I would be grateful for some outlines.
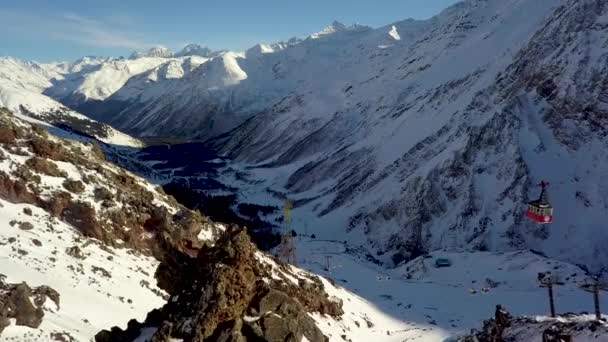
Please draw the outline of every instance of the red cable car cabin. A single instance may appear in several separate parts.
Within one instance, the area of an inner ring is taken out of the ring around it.
[[[539,184],[541,187],[541,193],[539,199],[532,201],[528,203],[527,217],[538,223],[543,224],[547,224],[553,222],[553,208],[549,202],[548,197],[547,191],[548,183],[543,181]]]

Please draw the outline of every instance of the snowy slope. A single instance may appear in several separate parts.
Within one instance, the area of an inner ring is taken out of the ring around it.
[[[500,251],[534,247],[552,257],[588,265],[598,270],[608,264],[605,246],[608,236],[601,223],[608,220],[606,191],[605,88],[605,17],[607,10],[604,1],[465,1],[424,22],[406,21],[366,33],[328,35],[267,56],[285,76],[275,83],[285,86],[291,80],[307,80],[295,86],[293,91],[228,134],[210,142],[227,156],[240,162],[232,170],[246,172],[248,180],[233,178],[227,169],[222,183],[237,187],[242,202],[281,205],[282,198],[273,198],[269,193],[283,194],[296,202],[294,227],[301,232],[307,224],[318,236],[364,245],[386,265],[396,265],[425,251],[455,247]],[[535,225],[524,218],[525,203],[538,195],[537,183],[546,178],[554,186],[548,191],[556,209],[556,222],[546,226]],[[314,53],[334,53],[326,60],[309,57],[305,49],[314,42]],[[308,57],[290,65],[288,58],[299,53]],[[248,83],[258,77],[245,67]],[[389,34],[397,30],[400,41]]]
[[[63,77],[61,73],[67,70],[75,71],[88,70],[90,66],[102,63],[99,59],[84,58],[70,65],[65,65],[60,63],[50,64],[40,64],[32,62],[24,62],[10,58],[0,58],[0,107],[5,107],[23,117],[41,124],[49,125],[58,124],[65,124],[110,144],[137,147],[143,145],[140,141],[125,134],[107,125],[100,124],[81,114],[68,108],[50,97],[42,94],[45,89],[52,86],[51,79]]]
[[[243,54],[223,53],[208,60],[142,58],[101,63],[101,69],[83,74],[84,84],[73,92],[97,101],[87,103],[98,118],[138,135],[206,139],[231,131],[209,142],[227,157],[237,160],[234,170],[248,170],[248,181],[231,178],[227,169],[223,182],[238,187],[240,201],[279,204],[282,199],[270,197],[267,190],[284,194],[300,203],[295,210],[301,220],[298,225],[314,226],[328,238],[343,238],[367,247],[389,266],[416,257],[419,253],[450,246],[499,251],[527,248],[540,249],[551,257],[601,268],[608,258],[603,247],[608,238],[601,224],[606,221],[605,140],[606,81],[604,76],[606,7],[602,1],[467,0],[426,21],[406,20],[375,29],[336,23],[302,40],[256,46]],[[525,203],[539,193],[536,185],[543,178],[555,184],[551,191],[556,210],[556,222],[549,226],[537,226],[524,219]],[[571,249],[572,243],[586,248]]]
[[[180,60],[166,62],[158,67],[131,79],[103,103],[98,104],[102,111],[109,103],[112,111],[99,113],[96,117],[130,133],[147,136],[174,134],[183,138],[195,136],[201,133],[210,136],[222,133],[233,128],[243,120],[242,116],[234,115],[230,110],[230,102],[239,98],[236,94],[232,94],[232,88],[247,79],[248,75],[244,72],[240,65],[243,55],[238,53],[225,52],[208,60],[202,57],[184,57]],[[171,77],[165,70],[176,70]]]
[[[551,321],[544,317],[548,309],[547,289],[538,287],[537,273],[549,271],[561,277],[565,284],[556,288],[556,303],[559,313],[588,311],[592,306],[591,295],[577,288],[585,280],[584,271],[574,266],[546,258],[530,252],[488,253],[458,251],[433,253],[425,258],[419,258],[395,270],[387,270],[373,265],[342,243],[299,237],[297,251],[299,267],[279,265],[266,254],[257,252],[256,260],[271,269],[272,280],[283,281],[295,285],[308,282],[319,274],[328,278],[320,278],[324,290],[332,301],[342,303],[343,314],[338,318],[317,313],[309,313],[321,331],[331,342],[344,341],[362,342],[375,340],[380,341],[417,341],[440,342],[466,334],[473,328],[480,328],[481,322],[492,314],[497,303],[503,303],[512,314],[538,317],[539,321]],[[136,341],[150,341],[151,336],[159,329],[155,326],[146,326]],[[536,334],[541,330],[519,325],[514,334],[521,336],[513,341],[526,341],[524,328],[529,328],[528,335]],[[453,266],[446,268],[435,268],[434,263],[437,258],[449,258]],[[257,321],[260,316],[246,316],[245,320]],[[330,257],[329,270],[326,266],[326,257]],[[608,304],[606,298],[602,298],[601,306]],[[600,333],[600,342],[606,336]]]
[[[556,306],[559,313],[591,311],[593,304],[592,296],[577,287],[586,280],[585,272],[575,266],[549,259],[527,251],[503,253],[455,251],[437,251],[425,257],[418,258],[395,269],[389,270],[371,263],[358,247],[339,242],[302,237],[297,240],[297,253],[300,267],[331,278],[338,284],[373,306],[383,314],[369,319],[374,323],[380,322],[378,329],[390,330],[395,341],[427,335],[430,341],[441,341],[449,336],[457,336],[479,326],[481,322],[492,314],[496,304],[504,304],[514,315],[547,315],[548,302],[546,289],[538,287],[537,272],[552,272],[567,284],[556,288]],[[435,268],[435,259],[448,258],[453,266],[445,268]],[[385,315],[408,326],[391,326],[391,320],[386,321]],[[604,295],[601,306],[606,305],[608,300]],[[354,336],[367,329],[353,331]],[[367,341],[364,337],[352,341]],[[391,339],[382,337],[382,341]],[[352,302],[346,299],[344,303]]]
[[[139,135],[206,139],[225,156],[237,161],[221,170],[220,181],[237,189],[240,202],[280,206],[286,196],[294,200],[294,230],[311,232],[324,239],[343,240],[362,248],[385,265],[397,266],[429,251],[452,247],[501,252],[532,248],[558,259],[599,269],[608,265],[606,223],[608,219],[606,133],[606,1],[597,0],[468,0],[452,6],[433,18],[424,21],[406,20],[375,29],[337,24],[307,38],[276,45],[260,45],[243,54],[224,53],[192,68],[179,61],[146,57],[104,62],[82,74],[82,80],[67,88],[78,99],[96,99],[79,105],[90,105],[105,121]],[[553,184],[549,192],[556,210],[556,222],[542,227],[524,219],[525,203],[539,194],[535,185],[544,178]]]
[[[53,98],[60,99],[66,103],[77,105],[86,100],[102,100],[108,97],[125,84],[130,77],[151,69],[165,62],[167,58],[160,56],[142,56],[144,57],[133,59],[113,59],[103,63],[98,64],[95,69],[83,71],[76,73],[69,73],[65,76],[53,80],[53,86],[48,88],[45,93]]]
[[[546,292],[535,283],[536,273],[550,271],[561,276],[567,285],[555,289],[559,312],[589,310],[591,305],[590,295],[576,288],[584,279],[584,272],[577,267],[527,252],[500,253],[456,251],[432,253],[429,258],[418,258],[394,270],[388,270],[370,262],[360,248],[340,241],[330,241],[300,236],[297,240],[298,263],[303,269],[289,267],[287,272],[264,254],[258,252],[258,259],[272,268],[275,274],[282,273],[285,279],[306,278],[318,273],[334,280],[321,279],[325,290],[330,296],[342,300],[344,313],[340,319],[311,313],[320,330],[333,341],[349,340],[356,341],[441,341],[445,338],[466,332],[491,313],[496,303],[504,303],[516,314],[541,315],[546,312]],[[43,323],[37,330],[11,325],[1,335],[2,340],[36,341],[46,339],[52,332],[67,332],[77,341],[87,341],[100,330],[116,325],[124,328],[131,318],[142,320],[148,311],[161,306],[164,300],[152,276],[158,262],[137,252],[105,246],[100,240],[85,238],[79,229],[53,217],[36,205],[10,203],[0,198],[0,256],[4,261],[0,267],[0,273],[7,275],[10,282],[26,281],[32,285],[50,285],[61,294],[60,307],[47,306]],[[40,179],[40,195],[45,199],[64,187],[65,179],[90,181],[81,193],[72,193],[73,197],[91,204],[102,218],[105,205],[97,200],[94,189],[101,184],[116,196],[128,187],[116,184],[112,174],[134,177],[136,183],[152,192],[156,202],[172,211],[180,209],[167,198],[154,190],[153,186],[107,163],[101,164],[104,171],[89,170],[71,162],[51,161],[67,175],[49,176],[31,169]],[[36,179],[20,170],[32,156],[30,151],[20,151],[3,144],[0,168],[14,179]],[[453,264],[451,268],[434,269],[434,260],[438,258],[450,258]],[[91,148],[81,143],[62,141],[62,147],[86,150]],[[212,230],[196,234],[202,238],[215,237]],[[14,118],[10,121],[25,129],[30,127]],[[82,256],[68,250],[76,246],[80,248]],[[116,207],[134,204],[120,202],[117,196]],[[23,209],[31,209],[31,216]],[[21,223],[30,222],[31,228]],[[603,296],[602,305],[608,305]],[[490,292],[481,291],[488,286]],[[25,143],[23,137],[17,144]]]
[[[154,274],[159,258],[159,244],[154,241],[170,231],[175,237],[192,238],[195,244],[213,240],[218,227],[182,207],[151,184],[105,161],[89,140],[76,135],[77,140],[67,140],[48,134],[2,109],[0,109],[0,264],[0,274],[7,276],[7,281],[17,283],[25,281],[32,286],[49,285],[60,293],[60,306],[47,305],[42,325],[35,329],[19,326],[14,322],[1,333],[0,341],[37,341],[48,340],[53,332],[65,332],[76,341],[89,341],[99,330],[112,325],[124,326],[131,318],[143,319],[148,311],[162,305],[166,295],[156,285]],[[170,215],[165,220],[169,225],[154,231],[161,214]],[[51,132],[60,133],[62,137],[72,137],[72,133],[53,128]]]
[[[83,239],[82,235],[66,224],[51,217],[41,209],[31,205],[13,204],[0,199],[0,258],[2,262],[0,273],[6,275],[9,282],[26,282],[31,285],[49,285],[60,293],[60,306],[47,309],[41,326],[37,329],[11,325],[0,335],[0,340],[37,341],[48,340],[51,332],[66,332],[77,341],[87,341],[100,330],[110,325],[123,325],[131,318],[143,319],[147,312],[163,304],[162,291],[158,290],[153,275],[158,262],[153,258],[129,253],[124,249],[108,249],[95,240]],[[66,254],[66,250],[79,245],[85,257],[81,260]],[[34,229],[27,231],[22,230],[16,225],[10,225],[11,221],[29,222],[34,225]],[[32,209],[33,215],[29,217],[22,212],[24,208]],[[35,246],[34,240],[39,241],[42,246]]]

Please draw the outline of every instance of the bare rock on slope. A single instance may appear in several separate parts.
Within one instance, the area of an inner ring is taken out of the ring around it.
[[[161,260],[165,254],[164,245],[172,245],[194,257],[202,243],[198,237],[201,230],[216,230],[210,219],[168,200],[165,195],[150,190],[143,181],[107,162],[99,156],[99,147],[95,144],[89,145],[93,153],[84,153],[85,144],[51,136],[39,128],[19,119],[6,109],[0,108],[0,136],[0,150],[20,172],[10,174],[0,170],[0,198],[13,203],[26,203],[40,207],[53,216],[73,226],[85,236],[96,239],[109,246],[132,248]],[[62,186],[47,188],[47,194],[42,194],[38,174],[63,178]],[[57,161],[69,164],[79,172],[81,179],[67,179],[68,174]],[[14,156],[16,150],[23,151],[30,157],[26,160]],[[94,206],[88,198],[105,202],[100,208]],[[87,191],[89,183],[94,191]],[[90,177],[94,170],[96,177]]]
[[[496,312],[495,318],[484,321],[482,327],[479,331],[473,330],[470,335],[461,337],[457,340],[461,342],[484,342],[507,341],[515,342],[542,341],[608,341],[608,324],[604,321],[596,321],[593,316],[580,314],[569,314],[561,315],[557,318],[541,317],[523,317],[525,316],[512,317],[502,309]]]
[[[42,322],[44,316],[44,312],[43,308],[47,299],[53,301],[59,308],[59,300],[60,296],[58,292],[47,286],[41,286],[33,289],[25,283],[15,284],[8,284],[4,282],[4,276],[0,275],[0,334],[10,323],[9,319],[15,319],[16,325],[27,326],[33,328],[38,328]]]
[[[319,279],[315,277],[291,274],[291,278],[299,279],[300,283],[289,280],[283,275],[291,272],[289,267],[276,265],[271,261],[263,263],[261,254],[251,242],[245,230],[234,226],[222,235],[213,247],[203,246],[195,259],[173,248],[155,274],[160,286],[171,294],[171,300],[161,309],[150,313],[143,324],[130,323],[126,332],[115,327],[96,334],[96,341],[132,341],[144,327],[157,329],[152,338],[153,341],[165,341],[173,337],[193,342],[202,341],[300,341],[304,336],[311,342],[328,340],[318,328],[308,312],[318,312],[338,317],[343,314],[341,303],[333,301],[325,292]]]

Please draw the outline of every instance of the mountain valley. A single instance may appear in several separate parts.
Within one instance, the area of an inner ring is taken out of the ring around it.
[[[497,322],[485,320],[500,303],[516,316],[505,333],[514,341],[537,341],[552,324],[581,341],[608,341],[606,322],[592,322],[593,297],[579,288],[595,276],[608,278],[608,38],[608,0],[464,0],[425,20],[408,19],[377,28],[334,22],[317,33],[276,43],[256,45],[245,51],[214,50],[192,43],[177,53],[158,47],[126,57],[85,57],[73,62],[39,63],[0,56],[0,260],[0,302],[15,302],[38,315],[33,325],[0,307],[0,341],[42,341],[52,336],[60,341],[392,341],[485,341],[484,331]],[[552,224],[537,224],[526,217],[528,202],[538,197],[540,181],[549,181],[548,196],[555,212]],[[549,271],[563,284],[555,289],[559,318],[548,317],[547,290],[538,286],[538,274]],[[286,234],[294,240],[296,260],[289,265],[282,260],[282,240]],[[437,267],[438,260],[449,261],[449,267]],[[608,302],[604,295],[599,299],[603,311]]]

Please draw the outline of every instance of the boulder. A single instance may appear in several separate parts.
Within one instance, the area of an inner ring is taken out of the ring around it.
[[[59,309],[59,293],[53,289],[47,286],[41,286],[33,289],[25,283],[15,284],[8,284],[4,282],[4,276],[0,275],[0,334],[10,323],[9,319],[15,319],[15,324],[32,328],[38,328],[42,322],[44,315],[43,307],[47,299],[53,301]]]

